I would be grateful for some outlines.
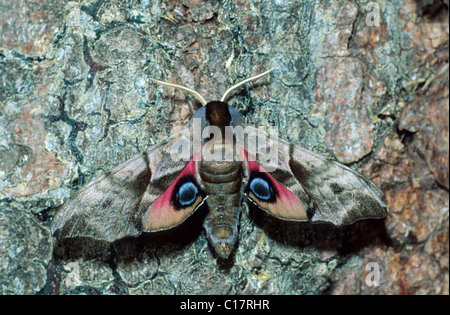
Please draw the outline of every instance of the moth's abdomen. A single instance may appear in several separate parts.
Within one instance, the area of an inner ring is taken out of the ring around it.
[[[231,252],[237,239],[242,194],[241,188],[242,184],[242,163],[237,161],[227,162],[212,162],[203,161],[200,168],[200,174],[204,188],[208,196],[206,201],[209,211],[204,223],[205,230],[208,237],[217,254],[223,258],[227,258]]]

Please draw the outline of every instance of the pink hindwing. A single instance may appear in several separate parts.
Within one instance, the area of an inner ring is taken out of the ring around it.
[[[300,221],[307,220],[307,214],[304,206],[297,196],[289,190],[283,186],[265,171],[248,153],[245,149],[242,149],[245,158],[249,180],[246,191],[250,200],[262,209],[279,218]]]
[[[202,204],[204,197],[196,178],[197,171],[196,168],[197,163],[195,158],[193,157],[176,179],[165,192],[152,203],[143,219],[143,231],[155,231],[167,229],[177,225],[183,222],[187,218]]]

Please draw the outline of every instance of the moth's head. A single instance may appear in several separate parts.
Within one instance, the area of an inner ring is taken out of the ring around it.
[[[242,125],[242,119],[238,111],[234,108],[226,104],[226,100],[234,90],[247,83],[258,79],[270,73],[273,69],[271,69],[260,74],[244,80],[232,86],[225,92],[220,101],[213,101],[207,102],[203,96],[196,91],[184,86],[152,79],[150,80],[163,85],[180,89],[193,95],[203,106],[194,114],[193,118],[200,118],[203,127],[208,125],[221,126],[234,126]]]

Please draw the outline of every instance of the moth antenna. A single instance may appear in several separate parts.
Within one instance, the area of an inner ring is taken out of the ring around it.
[[[167,82],[161,81],[152,78],[148,78],[152,81],[159,84],[170,87],[176,88],[189,93],[192,94],[204,107],[207,103],[206,101],[201,94],[194,90],[184,86]]]
[[[271,69],[266,71],[260,74],[246,79],[234,85],[227,90],[224,94],[221,99],[221,102],[225,102],[225,101],[231,92],[241,86],[247,83],[258,79],[266,75],[275,69],[273,68]]]

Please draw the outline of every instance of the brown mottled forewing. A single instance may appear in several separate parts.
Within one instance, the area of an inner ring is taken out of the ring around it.
[[[53,220],[52,231],[58,238],[69,237],[90,237],[101,240],[112,241],[128,236],[139,236],[142,231],[142,218],[148,208],[173,182],[189,161],[181,161],[174,163],[169,152],[175,142],[181,140],[185,140],[189,136],[189,132],[182,132],[171,137],[164,142],[129,160],[86,185],[62,205]]]
[[[299,211],[299,217],[293,220],[290,213],[290,220],[318,222],[327,222],[339,226],[350,224],[358,220],[373,218],[382,218],[387,216],[386,204],[381,200],[383,194],[368,178],[341,164],[280,139],[268,138],[267,142],[269,146],[271,141],[277,141],[278,153],[277,163],[270,162],[265,154],[258,154],[256,160],[263,169],[270,169],[275,170],[269,173],[273,178],[296,195],[302,203],[307,213],[307,218],[303,217],[305,212]],[[256,128],[252,139],[258,139],[263,132],[256,133]]]

